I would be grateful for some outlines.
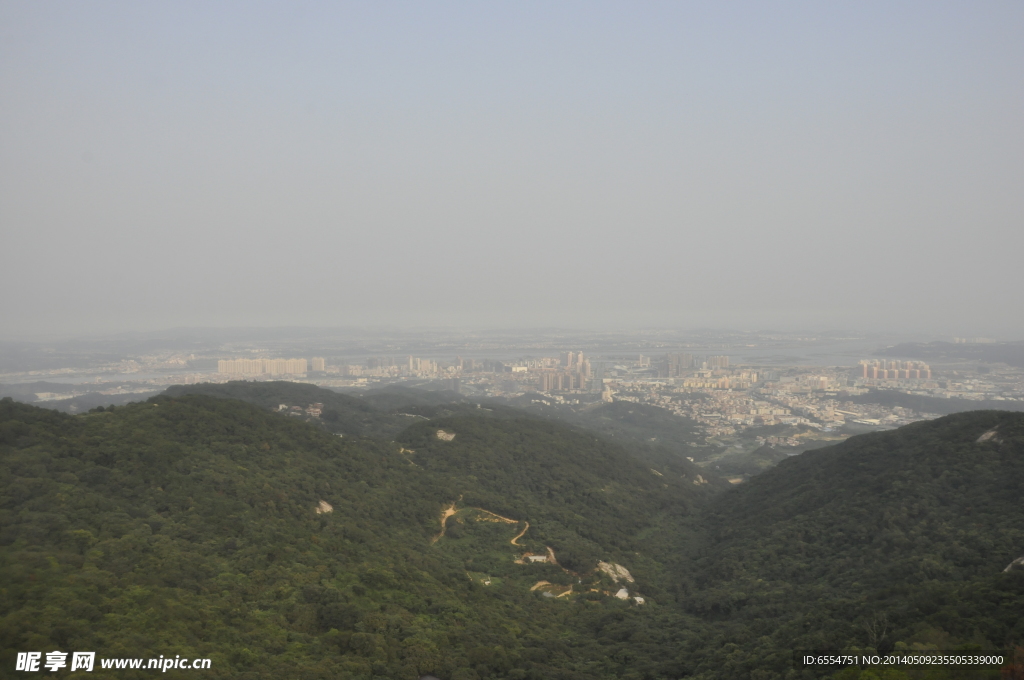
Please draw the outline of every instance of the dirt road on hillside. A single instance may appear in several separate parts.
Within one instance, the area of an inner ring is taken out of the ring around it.
[[[527,531],[530,527],[529,522],[525,522],[525,528],[509,542],[513,545],[520,546],[517,542]]]

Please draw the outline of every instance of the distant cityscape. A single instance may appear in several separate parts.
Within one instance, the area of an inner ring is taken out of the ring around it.
[[[218,361],[218,373],[236,376],[267,376],[306,375],[308,368],[307,359],[301,358],[299,359],[230,359]],[[320,358],[312,360],[313,370],[324,371],[324,359]]]
[[[869,343],[848,338],[833,339],[781,334],[707,336],[696,340],[627,335],[610,339],[580,334],[573,346],[550,352],[555,343],[572,339],[522,337],[462,344],[466,353],[451,352],[453,340],[418,338],[403,341],[409,347],[434,345],[424,353],[367,351],[361,357],[328,352],[302,356],[236,344],[224,351],[135,354],[115,362],[96,362],[87,366],[24,371],[0,375],[0,383],[41,385],[28,395],[32,401],[62,403],[73,413],[76,397],[90,393],[114,397],[152,394],[168,385],[239,380],[291,380],[343,391],[359,391],[400,383],[431,389],[447,389],[469,398],[530,399],[539,404],[580,408],[603,403],[625,402],[650,405],[697,422],[707,440],[721,442],[753,428],[784,425],[799,426],[821,433],[893,427],[938,415],[921,406],[872,403],[860,398],[872,391],[940,399],[1024,401],[1024,370],[1010,365],[961,360],[935,362],[903,358],[857,358],[852,351],[869,355]],[[833,361],[801,361],[793,352],[842,346],[844,351]],[[954,338],[950,346],[985,347],[996,346],[986,338]],[[792,436],[761,438],[771,445],[794,445]],[[399,350],[403,342],[391,340],[376,342]]]

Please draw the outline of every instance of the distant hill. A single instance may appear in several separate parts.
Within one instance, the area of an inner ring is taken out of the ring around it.
[[[172,386],[163,392],[169,396],[182,396],[188,394],[199,394],[217,397],[242,400],[268,410],[275,410],[282,404],[304,408],[314,403],[323,403],[321,418],[323,424],[333,432],[354,436],[393,437],[416,419],[407,415],[396,414],[362,398],[336,392],[309,384],[284,381],[250,382],[246,381],[234,381],[221,384],[210,383]]]
[[[562,421],[620,443],[639,458],[653,464],[678,468],[681,474],[702,474],[712,484],[724,489],[729,484],[718,475],[694,466],[686,460],[688,456],[700,460],[719,450],[718,446],[708,446],[696,422],[689,418],[679,416],[661,407],[624,401],[583,405],[574,405],[551,403],[541,394],[527,394],[502,402],[532,415]]]
[[[606,436],[652,448],[665,447],[681,451],[691,443],[703,442],[697,423],[656,406],[622,401],[579,406],[554,403],[543,403],[548,400],[541,394],[527,394],[521,397],[508,400],[508,404],[526,412],[571,423]]]
[[[535,418],[560,421],[617,442],[643,462],[671,470],[678,475],[694,478],[700,473],[717,489],[728,485],[723,479],[700,469],[684,458],[693,452],[682,445],[703,440],[696,435],[693,422],[653,406],[628,403],[606,404],[578,411],[567,407],[555,408],[534,404],[530,399],[471,401],[452,391],[430,391],[394,385],[353,395],[340,393],[308,384],[282,381],[253,382],[234,381],[222,384],[179,385],[168,388],[164,393],[170,396],[197,394],[238,399],[273,411],[283,404],[305,407],[313,402],[325,405],[320,422],[328,431],[348,435],[393,439],[408,426],[423,420],[461,416],[507,419]]]
[[[0,384],[0,398],[5,397],[12,397],[24,401],[34,401],[37,393],[49,392],[58,393],[64,393],[82,389],[80,385],[42,381],[35,381],[37,382],[9,384]]]
[[[914,410],[920,413],[927,413],[943,415],[978,410],[989,410],[1024,411],[1024,401],[949,399],[919,395],[914,395],[892,390],[873,390],[865,394],[845,397],[843,399],[862,404],[877,404],[889,407],[898,406]]]
[[[1024,342],[978,343],[963,343],[934,342],[930,343],[904,343],[887,348],[877,353],[883,356],[888,356],[927,360],[952,359],[1005,363],[1011,366],[1024,367]]]
[[[27,403],[35,403],[46,408],[53,409],[69,413],[83,412],[100,406],[121,405],[131,402],[144,400],[160,391],[159,390],[122,394],[105,395],[97,391],[88,391],[83,394],[65,399],[49,399],[45,401],[38,401],[36,395],[40,393],[50,393],[63,394],[82,391],[85,386],[77,384],[55,383],[43,381],[38,382],[0,385],[0,397],[11,397],[16,400]]]
[[[397,409],[413,407],[425,407],[459,403],[468,403],[466,399],[456,392],[449,390],[428,390],[411,388],[400,384],[394,384],[364,392],[360,396],[363,400],[378,409],[385,411],[393,411]]]

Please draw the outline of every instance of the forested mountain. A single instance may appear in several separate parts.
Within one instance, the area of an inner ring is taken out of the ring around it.
[[[624,401],[582,405],[574,405],[551,403],[541,394],[529,394],[505,401],[508,405],[532,415],[568,423],[617,442],[642,460],[658,465],[675,466],[681,464],[695,474],[700,473],[711,484],[721,488],[727,487],[728,483],[720,476],[688,465],[686,458],[706,459],[710,453],[719,451],[719,446],[707,444],[698,424],[689,418],[682,417],[658,406]]]
[[[345,435],[392,439],[407,427],[419,420],[463,414],[494,417],[521,418],[525,416],[524,412],[498,404],[483,408],[477,402],[470,402],[453,391],[429,391],[393,385],[355,395],[341,393],[309,384],[286,381],[253,382],[249,381],[233,381],[221,384],[178,385],[167,389],[164,394],[171,396],[194,394],[241,400],[269,410],[276,410],[282,405],[304,407],[314,403],[321,403],[324,408],[318,422],[331,432]]]
[[[562,424],[532,419],[496,419],[464,416],[438,419],[417,424],[404,431],[398,441],[416,452],[409,455],[411,461],[462,489],[467,505],[478,505],[513,518],[532,517],[530,537],[556,547],[559,562],[573,571],[591,571],[599,558],[631,563],[658,542],[638,540],[646,528],[676,523],[711,493],[694,466],[685,462],[675,467],[648,468],[625,455],[619,444],[571,430]],[[449,441],[437,437],[438,428],[456,437]]]
[[[293,407],[322,402],[324,409],[319,422],[329,431],[346,435],[393,439],[403,430],[418,421],[456,416],[520,419],[532,417],[540,422],[555,420],[613,439],[644,463],[672,470],[694,480],[698,474],[711,485],[722,488],[728,485],[724,480],[701,470],[686,460],[684,455],[694,453],[686,445],[699,440],[693,422],[656,407],[633,403],[607,404],[580,410],[533,403],[529,398],[510,400],[490,400],[484,403],[470,401],[452,391],[429,391],[393,385],[355,395],[344,394],[312,385],[282,381],[260,382],[235,381],[224,384],[179,385],[170,388],[164,393],[170,396],[197,394],[238,399],[272,410],[284,403]]]
[[[246,393],[251,403],[204,394],[168,395],[122,407],[74,416],[0,400],[0,674],[11,674],[16,651],[95,650],[108,657],[190,656],[214,659],[204,676],[223,678],[417,678],[429,674],[447,680],[502,678],[810,678],[830,671],[795,668],[793,650],[1005,648],[1024,641],[1024,570],[1003,571],[1024,549],[1024,416],[996,411],[960,414],[807,452],[725,493],[699,481],[689,468],[650,465],[607,438],[554,422],[466,405],[420,404],[448,412],[431,420],[412,418],[389,440],[396,414],[338,394],[338,438],[328,426],[270,411],[279,403],[304,402],[310,392],[257,392]],[[928,675],[896,669],[887,678],[998,677],[998,671],[926,669]],[[95,677],[146,677],[142,672],[98,670]]]
[[[243,402],[189,394],[74,417],[5,400],[0,403],[0,479],[3,486],[0,568],[7,578],[0,612],[1,668],[10,669],[16,650],[99,649],[109,656],[184,655],[213,658],[213,677],[416,677],[428,673],[455,679],[482,677],[616,677],[627,671],[628,640],[601,634],[625,621],[653,619],[661,573],[650,557],[637,554],[644,532],[685,514],[702,487],[678,476],[646,468],[616,446],[554,423],[538,429],[538,421],[467,417],[412,427],[402,438],[416,453],[390,441],[335,436],[314,425]],[[599,558],[636,570],[634,590],[650,598],[644,609],[609,596],[618,585],[594,569]],[[449,523],[470,525],[438,540],[442,509],[452,506],[469,514],[449,517]],[[578,588],[569,597],[555,598],[530,589],[541,581]],[[467,541],[488,554],[473,564],[460,546]],[[530,550],[566,564],[521,562]],[[519,467],[502,479],[494,476],[511,465]],[[508,534],[482,536],[483,528]]]
[[[1009,647],[1024,640],[1024,570],[1004,573],[1010,562],[1024,554],[1024,415],[982,410],[911,425],[895,431],[857,436],[835,446],[806,452],[715,498],[702,517],[706,537],[681,601],[686,611],[712,624],[715,633],[699,640],[704,667],[721,668],[724,654],[706,652],[730,643],[753,650],[742,669],[784,668],[788,660],[779,650],[806,650],[951,648],[968,643],[988,650]]]
[[[510,405],[541,417],[565,421],[615,439],[652,448],[665,447],[682,451],[691,444],[705,441],[696,422],[687,418],[681,417],[657,406],[625,401],[591,404],[583,406],[551,403],[541,394],[528,394],[508,401]]]
[[[236,381],[223,384],[178,385],[167,389],[164,393],[169,396],[180,396],[188,394],[198,394],[224,398],[237,399],[260,406],[265,409],[276,409],[281,405],[305,407],[313,403],[323,403],[322,419],[325,425],[334,432],[355,436],[369,436],[390,438],[410,424],[415,418],[383,409],[361,398],[324,389],[307,384],[284,381],[255,382]]]

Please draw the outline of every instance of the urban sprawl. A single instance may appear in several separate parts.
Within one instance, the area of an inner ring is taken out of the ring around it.
[[[233,380],[288,380],[345,390],[368,389],[398,382],[456,391],[469,398],[513,398],[532,394],[542,403],[578,406],[619,401],[649,404],[698,422],[708,439],[733,436],[749,428],[777,425],[803,425],[825,433],[852,424],[884,429],[935,416],[925,410],[856,402],[856,397],[874,389],[932,397],[983,400],[1024,400],[1024,376],[1019,369],[998,366],[981,374],[958,365],[935,369],[923,361],[866,359],[850,367],[735,365],[730,355],[675,352],[610,356],[585,354],[581,351],[566,351],[557,355],[506,360],[455,357],[449,360],[412,356],[368,356],[355,362],[316,357],[309,358],[246,356],[219,359],[180,354],[137,358],[94,370],[106,374],[103,394],[152,391],[155,386],[178,383],[225,382]],[[38,401],[66,399],[91,388],[87,383],[71,393],[37,393]],[[125,385],[109,385],[111,371],[122,374]],[[795,441],[781,436],[771,444],[795,445]],[[48,371],[45,379],[59,378],[62,371]],[[132,375],[163,373],[140,381]],[[187,370],[201,364],[204,371]]]

